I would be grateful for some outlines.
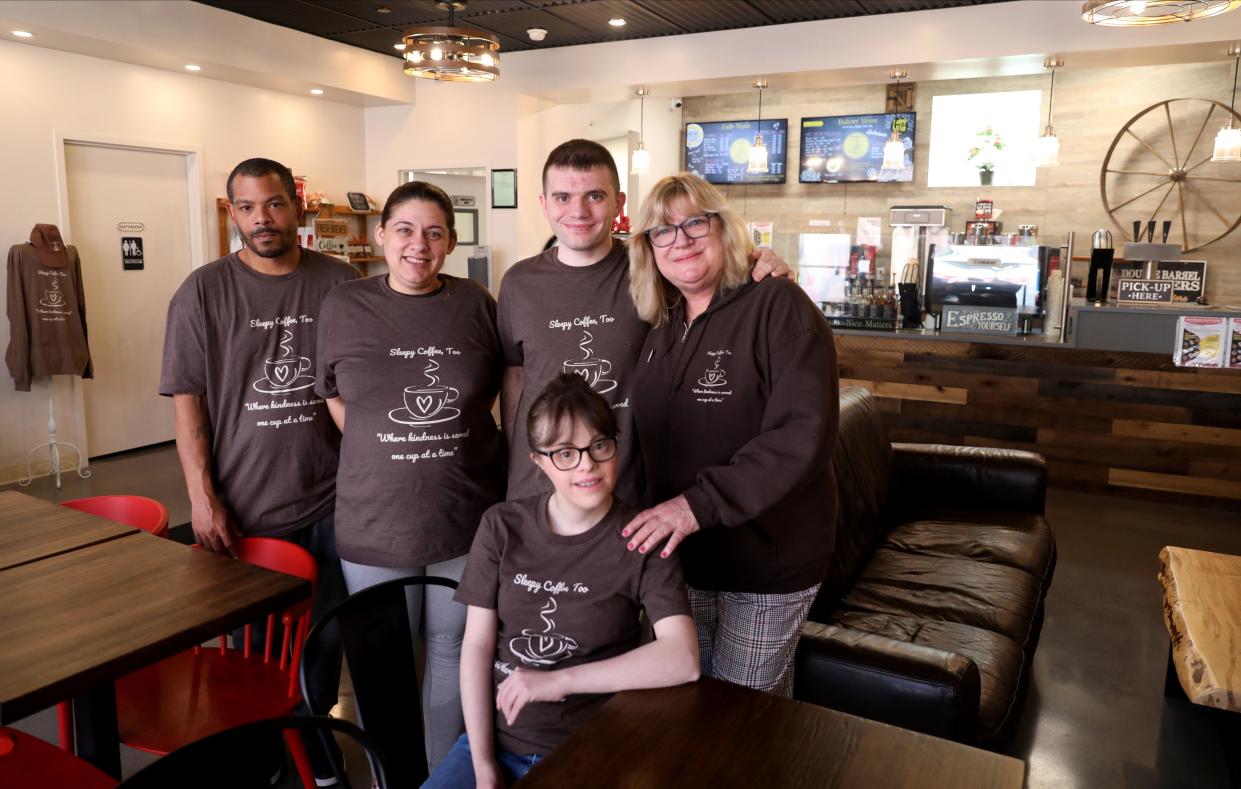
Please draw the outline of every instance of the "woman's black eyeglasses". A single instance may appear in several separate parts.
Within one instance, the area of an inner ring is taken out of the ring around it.
[[[689,217],[678,225],[670,224],[657,225],[645,231],[647,238],[654,247],[662,248],[671,246],[675,243],[677,231],[683,232],[687,238],[694,239],[701,238],[709,234],[712,218],[717,217],[719,213],[713,212],[708,212],[703,214]]]
[[[617,439],[613,437],[598,438],[587,447],[578,448],[574,447],[563,447],[549,451],[533,450],[538,454],[548,457],[556,468],[563,471],[569,471],[577,468],[580,464],[583,453],[587,453],[594,462],[604,462],[615,457],[617,450]]]

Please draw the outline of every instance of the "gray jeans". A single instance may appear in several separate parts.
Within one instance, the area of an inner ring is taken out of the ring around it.
[[[422,693],[428,767],[433,770],[465,730],[460,698],[459,667],[467,607],[452,600],[453,589],[437,586],[411,586],[406,589],[411,632],[415,645],[425,635],[426,661]],[[345,580],[350,594],[387,581],[418,575],[437,576],[459,581],[466,564],[466,555],[423,567],[392,568],[357,564],[341,559]]]

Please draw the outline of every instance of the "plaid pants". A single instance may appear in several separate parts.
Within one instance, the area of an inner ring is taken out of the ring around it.
[[[689,588],[689,597],[699,644],[702,674],[788,698],[792,696],[794,655],[804,621],[819,589],[817,584],[811,588],[787,594],[761,594],[708,591]]]

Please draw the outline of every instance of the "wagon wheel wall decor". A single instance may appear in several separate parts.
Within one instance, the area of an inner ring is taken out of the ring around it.
[[[1211,162],[1215,132],[1232,116],[1241,125],[1241,116],[1222,103],[1206,99],[1180,98],[1161,101],[1138,113],[1123,126],[1110,145],[1100,173],[1100,191],[1105,209],[1126,240],[1131,237],[1133,221],[1159,219],[1173,219],[1175,228],[1168,242],[1180,240],[1185,251],[1197,250],[1230,234],[1241,222],[1241,164]]]

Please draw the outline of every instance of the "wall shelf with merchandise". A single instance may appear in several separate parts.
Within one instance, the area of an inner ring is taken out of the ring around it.
[[[358,211],[346,206],[339,206],[326,202],[318,204],[318,208],[308,209],[304,212],[303,231],[309,230],[313,235],[314,219],[338,219],[344,221],[349,227],[349,237],[359,239],[366,248],[371,248],[371,240],[369,218],[381,216],[379,210]],[[222,257],[241,247],[236,229],[228,215],[228,199],[222,197],[217,199],[218,231],[218,254]],[[382,255],[348,254],[348,262],[357,267],[365,277],[368,273],[368,264],[385,261]]]

